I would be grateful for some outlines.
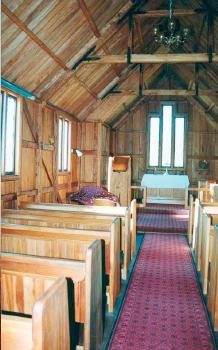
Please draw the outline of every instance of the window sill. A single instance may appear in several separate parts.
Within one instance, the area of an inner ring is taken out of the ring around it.
[[[59,171],[58,174],[58,176],[66,176],[72,173],[69,171]]]
[[[11,181],[16,181],[20,180],[20,176],[18,175],[1,175],[1,180],[2,182]]]

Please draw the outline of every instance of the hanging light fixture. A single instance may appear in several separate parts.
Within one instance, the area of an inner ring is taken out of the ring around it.
[[[153,30],[155,38],[155,42],[156,42],[162,45],[170,47],[178,47],[189,39],[190,35],[190,31],[189,29],[185,27],[182,30],[179,20],[174,18],[173,15],[173,1],[169,0],[169,16],[163,24],[164,25],[155,26]]]

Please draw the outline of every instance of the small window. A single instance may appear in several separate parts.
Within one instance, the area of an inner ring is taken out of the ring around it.
[[[62,118],[58,118],[58,170],[61,172],[66,172],[70,170],[70,123],[69,121]]]
[[[150,166],[158,166],[159,152],[159,132],[160,122],[159,118],[153,117],[150,120],[150,145],[149,149],[153,151],[149,153],[150,157],[149,158],[149,162]]]
[[[184,168],[184,156],[185,134],[185,116],[180,116],[175,114],[175,106],[171,103],[162,105],[161,110],[159,115],[151,116],[149,118],[149,154],[148,161],[149,159],[148,167],[155,167],[164,168],[168,167],[173,168]]]
[[[17,175],[18,173],[19,146],[19,123],[18,102],[18,98],[15,96],[5,91],[1,91],[1,171],[2,175]]]

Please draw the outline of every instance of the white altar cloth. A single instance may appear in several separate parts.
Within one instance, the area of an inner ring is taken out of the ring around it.
[[[144,174],[141,182],[141,186],[151,188],[168,188],[166,189],[173,188],[184,188],[182,189],[188,188],[189,184],[189,180],[187,175],[181,175],[161,174]]]

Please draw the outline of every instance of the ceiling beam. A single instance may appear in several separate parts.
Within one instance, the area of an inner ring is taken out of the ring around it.
[[[134,12],[132,13],[134,17],[147,17],[151,18],[162,17],[168,17],[169,15],[169,10],[147,10],[149,11],[144,11]],[[173,11],[173,15],[174,17],[183,16],[191,16],[201,14],[203,14],[208,11],[205,9],[200,8],[198,9],[191,10],[187,9],[176,9]]]
[[[146,89],[140,94],[143,96],[194,96],[196,95],[196,91],[192,90],[182,89]],[[140,93],[138,91],[128,90],[115,90],[110,93],[112,94],[118,94],[122,96],[132,96],[137,95]],[[210,90],[200,90],[199,89],[198,94],[202,96],[218,96],[218,91]]]
[[[208,62],[208,53],[190,53],[184,54],[131,54],[131,63],[136,64],[141,64],[162,63],[160,64],[168,63],[174,64],[177,63],[199,63]],[[85,61],[86,64],[127,64],[127,55],[111,55],[91,57],[90,56],[91,60]],[[215,52],[212,56],[213,56],[213,62],[218,62],[218,56]]]
[[[47,45],[33,32],[12,12],[10,10],[3,2],[1,6],[2,11],[14,24],[18,26],[21,31],[25,32],[28,37],[37,45],[62,68],[65,72],[69,72],[72,77],[73,73],[70,68],[68,68],[64,61],[61,60],[53,51],[49,49]],[[98,99],[97,95],[82,81],[75,75],[74,76],[75,80],[90,94],[96,99]]]

